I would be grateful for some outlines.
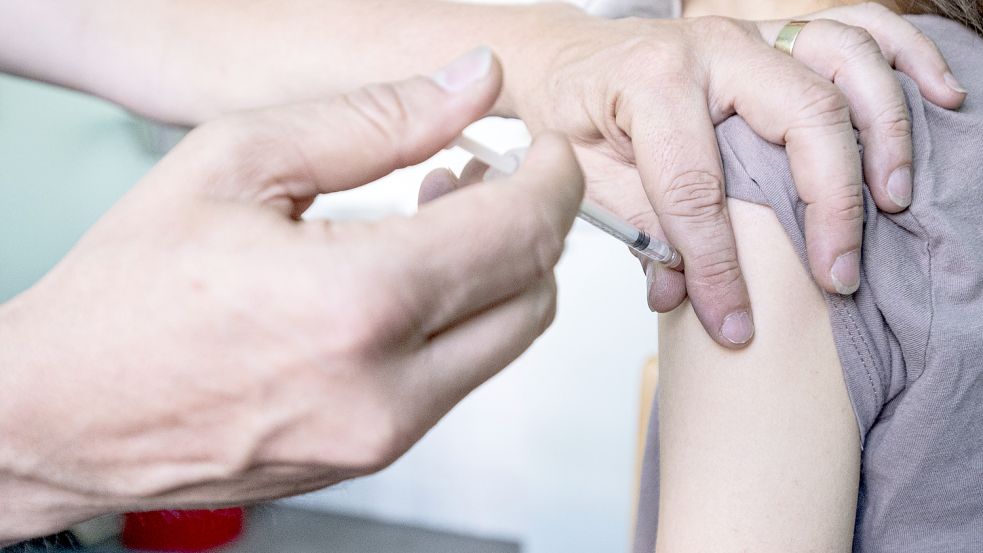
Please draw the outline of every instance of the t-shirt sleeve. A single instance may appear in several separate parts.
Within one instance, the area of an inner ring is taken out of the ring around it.
[[[881,295],[896,290],[912,302],[928,305],[930,287],[924,232],[911,214],[889,215],[878,211],[866,187],[864,193],[865,226],[860,289],[853,297],[825,294],[833,333],[849,394],[863,441],[888,400],[904,388],[908,376],[901,345],[884,321]],[[768,206],[773,210],[792,243],[803,265],[808,269],[805,229],[806,204],[799,198],[784,148],[767,142],[757,136],[742,119],[735,117],[718,126],[718,135],[724,167],[727,195],[732,198]],[[905,282],[886,282],[893,275],[905,274]],[[906,271],[896,271],[900,263],[906,266]],[[912,271],[913,267],[923,267],[923,271]]]

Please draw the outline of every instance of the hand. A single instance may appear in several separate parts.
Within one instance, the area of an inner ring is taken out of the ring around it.
[[[0,541],[42,534],[109,511],[236,504],[306,492],[384,467],[402,454],[462,398],[517,357],[552,322],[555,298],[552,272],[583,194],[582,178],[570,146],[549,134],[537,140],[519,173],[492,186],[475,186],[422,208],[417,216],[373,222],[305,222],[297,219],[317,195],[352,188],[432,156],[493,105],[501,83],[501,69],[488,50],[478,50],[434,77],[366,88],[339,98],[238,115],[196,129],[99,223],[41,283],[0,309],[0,504]]]
[[[829,293],[852,294],[859,284],[859,253],[862,231],[861,162],[854,132],[857,127],[866,152],[862,169],[879,208],[896,213],[909,205],[911,196],[911,136],[906,101],[891,65],[913,76],[928,99],[950,109],[960,106],[966,95],[947,84],[948,68],[933,43],[902,18],[876,4],[829,10],[816,15],[845,21],[822,20],[809,25],[798,38],[793,59],[769,46],[784,22],[756,24],[720,18],[669,21],[630,19],[611,21],[592,19],[571,10],[554,18],[555,33],[544,32],[541,43],[527,49],[543,58],[540,81],[510,83],[514,109],[533,129],[558,128],[573,139],[588,181],[588,195],[656,236],[668,238],[684,255],[685,274],[648,265],[649,302],[653,310],[668,311],[679,305],[688,292],[696,312],[709,334],[725,347],[743,348],[754,336],[751,309],[724,200],[723,175],[713,127],[735,113],[743,116],[756,132],[769,141],[786,146],[800,197],[808,204],[806,219],[809,260],[814,279]]]

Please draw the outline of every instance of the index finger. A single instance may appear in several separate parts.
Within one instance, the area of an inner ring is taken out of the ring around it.
[[[685,263],[686,288],[696,313],[710,336],[721,345],[730,348],[742,348],[752,341],[754,329],[749,296],[738,262],[736,242],[726,208],[722,166],[713,126],[706,100],[706,92],[694,83],[683,86],[674,101],[644,103],[648,110],[631,115],[630,128],[636,163],[645,189],[668,239],[681,253]]]

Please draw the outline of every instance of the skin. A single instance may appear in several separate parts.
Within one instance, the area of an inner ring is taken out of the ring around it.
[[[829,273],[835,259],[859,246],[859,165],[849,108],[868,109],[862,93],[844,87],[769,47],[770,25],[713,18],[688,21],[601,21],[562,5],[487,7],[426,0],[332,1],[146,0],[137,11],[121,0],[75,3],[11,0],[0,18],[0,69],[94,93],[161,120],[194,124],[237,110],[301,101],[288,107],[254,111],[205,124],[158,166],[37,286],[0,308],[0,386],[11,399],[0,404],[0,542],[41,534],[97,514],[143,508],[239,503],[296,494],[378,469],[395,459],[467,393],[517,356],[550,322],[553,306],[552,269],[582,193],[582,175],[567,144],[546,134],[510,187],[474,187],[427,205],[418,217],[367,224],[298,223],[314,196],[357,186],[434,154],[469,123],[487,113],[523,117],[536,132],[557,128],[574,141],[594,197],[656,234],[669,236],[686,257],[686,274],[651,271],[656,308],[668,308],[690,293],[697,317],[711,340],[733,349],[750,344],[752,312],[722,191],[713,122],[739,112],[769,139],[789,146],[811,212],[810,250],[814,276],[825,289],[836,289]],[[861,74],[882,72],[893,63],[912,75],[933,102],[956,108],[965,97],[945,84],[946,65],[929,42],[899,51],[912,32],[884,12],[861,7],[834,16],[868,26],[884,52],[871,52],[873,38],[832,22],[806,40]],[[485,54],[431,78],[395,85],[359,86],[424,73],[478,44],[489,44],[505,61],[506,73]],[[906,153],[904,132],[900,145],[869,140],[874,190]],[[877,109],[898,101],[897,83],[876,83]],[[897,130],[905,114],[875,109],[890,116],[871,135]],[[725,321],[741,315],[746,339],[728,339]],[[383,237],[405,236],[405,250],[389,250]]]
[[[728,204],[736,224],[739,252],[756,252],[752,258],[741,257],[762,334],[749,348],[739,352],[721,348],[706,338],[691,306],[687,304],[660,319],[660,373],[659,404],[660,490],[656,552],[791,553],[851,551],[860,464],[859,433],[838,360],[824,299],[800,262],[784,232],[770,208],[732,200]]]
[[[751,296],[756,302],[761,336],[741,352],[723,348],[708,338],[689,302],[660,318],[659,350],[660,354],[659,410],[660,486],[657,552],[790,553],[851,551],[860,462],[859,432],[841,372],[823,296],[803,266],[771,209],[735,200],[728,201],[740,252],[755,252],[754,257],[741,257]],[[488,167],[474,160],[458,178],[444,169],[433,172],[424,181],[420,195],[421,204],[481,181]]]
[[[427,206],[414,217],[371,222],[306,222],[296,219],[317,194],[350,189],[433,155],[495,102],[501,81],[500,67],[487,50],[472,54],[438,76],[361,89],[340,97],[243,114],[210,123],[194,131],[83,238],[74,250],[36,286],[0,309],[0,507],[0,544],[42,535],[102,514],[146,509],[210,507],[298,494],[381,469],[401,455],[461,399],[516,358],[552,321],[556,301],[553,270],[583,194],[583,179],[568,142],[553,134],[539,137],[518,174],[492,186],[479,186]],[[482,248],[445,239],[466,226],[482,237]]]
[[[755,252],[741,260],[762,333],[753,345],[740,353],[722,349],[705,338],[690,304],[660,318],[660,384],[659,397],[660,497],[656,551],[773,552],[850,552],[852,547],[860,468],[860,438],[829,324],[829,313],[820,290],[811,282],[778,221],[769,208],[730,199],[739,252]],[[746,1],[730,3],[728,13],[769,10],[771,3]],[[690,0],[686,10],[724,9],[713,1]],[[815,55],[806,42],[796,54],[807,58]]]
[[[0,21],[0,68],[98,94],[152,117],[192,125],[227,111],[322,97],[364,85],[431,71],[445,60],[482,43],[502,57],[506,73],[503,92],[491,113],[524,118],[535,133],[555,128],[573,140],[588,180],[590,196],[655,235],[666,237],[684,254],[685,274],[648,268],[651,307],[662,312],[676,307],[688,294],[709,336],[727,348],[744,348],[754,335],[753,312],[737,258],[730,220],[722,196],[722,177],[712,124],[739,112],[768,140],[789,146],[800,194],[810,203],[809,251],[814,279],[827,291],[849,293],[856,287],[861,220],[859,209],[861,165],[851,124],[873,122],[862,140],[869,153],[864,165],[879,208],[894,212],[905,208],[885,192],[891,174],[910,163],[910,142],[899,84],[880,81],[860,91],[833,84],[835,73],[822,76],[770,48],[775,27],[715,18],[682,21],[598,20],[568,5],[488,6],[427,0],[319,1],[148,0],[132,11],[123,0],[101,0],[68,6],[52,1],[12,0]],[[829,25],[802,38],[824,52],[818,59],[850,57],[856,73],[884,73],[892,63],[917,80],[928,98],[944,107],[957,108],[966,96],[944,83],[948,68],[934,46],[890,13],[862,8],[825,16],[868,28],[885,53],[879,54],[868,34]]]

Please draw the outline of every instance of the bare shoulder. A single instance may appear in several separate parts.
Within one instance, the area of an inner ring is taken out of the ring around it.
[[[753,344],[743,352],[726,351],[710,341],[688,303],[660,320],[660,493],[658,551],[842,552],[851,551],[859,472],[859,431],[847,393],[832,336],[826,305],[770,208],[733,200],[728,204],[737,237],[741,262],[752,300],[757,331]]]

